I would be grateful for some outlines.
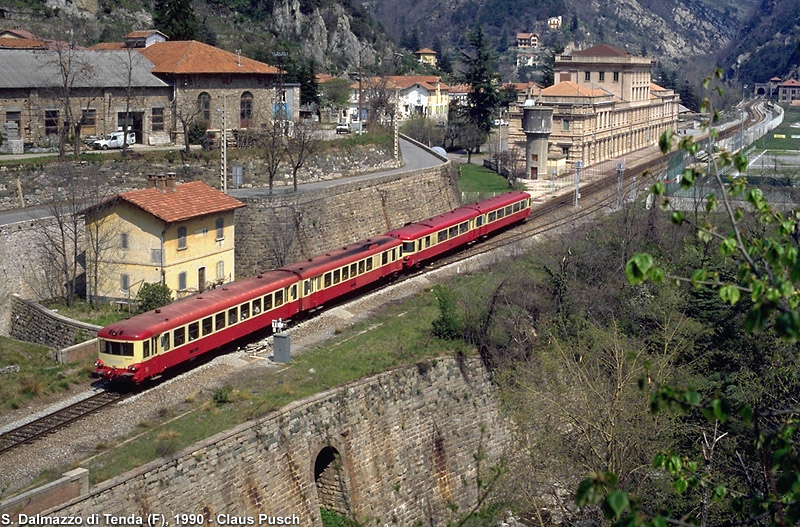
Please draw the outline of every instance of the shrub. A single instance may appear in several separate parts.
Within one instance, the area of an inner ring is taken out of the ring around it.
[[[462,333],[462,325],[457,316],[455,294],[450,288],[441,285],[437,285],[433,287],[433,292],[436,298],[440,312],[439,317],[432,322],[434,335],[440,338],[448,340],[455,340],[460,338]]]
[[[201,144],[206,136],[206,127],[199,123],[195,122],[189,126],[188,131],[188,139],[190,144]]]
[[[154,283],[144,283],[137,294],[137,300],[139,307],[139,312],[146,312],[166,305],[172,302],[172,297],[170,288],[166,285]]]

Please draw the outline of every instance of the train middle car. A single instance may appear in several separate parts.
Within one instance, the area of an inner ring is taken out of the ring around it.
[[[402,241],[403,263],[406,268],[417,266],[444,253],[473,242],[478,238],[487,236],[512,224],[523,221],[530,215],[530,194],[523,192],[513,191],[474,204],[465,206],[444,214],[416,223],[409,224],[401,228],[390,231],[385,234]]]

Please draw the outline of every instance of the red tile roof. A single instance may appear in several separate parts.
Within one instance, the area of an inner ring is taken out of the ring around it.
[[[146,48],[136,49],[155,65],[152,73],[172,74],[278,74],[278,69],[267,64],[195,41],[170,41],[155,43]]]
[[[175,190],[169,189],[165,192],[156,188],[150,188],[131,191],[117,195],[113,200],[121,200],[126,201],[157,217],[167,223],[174,223],[184,221],[192,218],[229,211],[245,206],[242,202],[219,191],[200,181],[176,185]]]
[[[616,47],[606,44],[599,44],[583,50],[576,50],[572,52],[572,56],[605,57],[623,57],[630,56],[630,54]]]
[[[159,33],[165,37],[167,36],[157,30],[152,29],[148,30],[141,30],[133,31],[124,36],[127,38],[145,38],[149,36],[154,33]]]
[[[428,54],[437,54],[437,52],[436,51],[429,48],[424,48],[414,52],[415,55]]]
[[[778,85],[780,87],[796,87],[800,86],[800,81],[799,81],[795,79],[790,79],[784,82],[783,82]]]
[[[104,43],[99,43],[92,46],[87,49],[94,50],[121,50],[126,49],[124,42],[102,42]]]
[[[7,49],[46,49],[46,44],[42,41],[37,39],[6,37],[0,37],[0,48]]]
[[[562,81],[541,91],[541,96],[552,96],[561,97],[568,96],[591,97],[612,95],[601,89],[593,89],[576,83],[571,81]]]

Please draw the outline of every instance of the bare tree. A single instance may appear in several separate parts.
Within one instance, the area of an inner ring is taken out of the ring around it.
[[[94,172],[86,179],[91,192],[86,201],[91,205],[84,210],[87,283],[87,299],[93,307],[97,307],[99,298],[98,292],[103,281],[109,278],[114,268],[103,263],[108,260],[109,253],[118,247],[121,233],[114,222],[110,220],[107,208],[103,206],[107,199],[112,193],[111,189],[101,180],[99,172]]]
[[[80,136],[81,130],[86,121],[87,112],[82,110],[77,116],[73,109],[73,103],[78,89],[76,85],[79,81],[92,78],[93,72],[93,66],[85,52],[76,50],[74,40],[69,42],[55,41],[52,57],[59,74],[57,94],[63,113],[63,118],[58,120],[58,138],[59,156],[63,158],[66,154],[66,146],[69,134],[73,135],[73,153],[77,156],[80,152]],[[91,94],[86,102],[87,111],[93,96]]]
[[[312,155],[318,150],[320,143],[319,135],[316,127],[313,122],[309,122],[299,121],[294,124],[293,134],[286,141],[286,157],[288,158],[292,172],[293,188],[296,193],[297,190],[297,176],[298,172]]]
[[[178,123],[181,127],[184,139],[185,147],[185,153],[190,153],[190,129],[191,125],[197,122],[204,110],[203,106],[199,100],[184,97],[178,98],[177,93],[173,103],[173,113]]]
[[[261,136],[261,144],[265,151],[265,166],[268,174],[269,194],[271,195],[273,191],[274,180],[280,166],[287,154],[286,141],[286,131],[285,122],[274,118],[268,127]]]
[[[299,232],[303,219],[303,212],[298,204],[295,202],[287,204],[284,208],[285,212],[279,212],[277,208],[270,209],[270,213],[272,217],[269,223],[270,227],[267,231],[266,245],[272,258],[272,262],[273,266],[278,267],[285,265],[288,261],[293,252],[293,248],[298,237]]]
[[[366,82],[364,88],[364,97],[369,112],[370,120],[374,122],[383,122],[391,118],[395,111],[396,90],[392,86],[388,77],[385,76],[381,77],[373,77]]]

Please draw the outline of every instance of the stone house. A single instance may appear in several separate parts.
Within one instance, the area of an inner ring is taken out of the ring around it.
[[[245,204],[199,181],[177,185],[174,174],[149,178],[148,188],[122,193],[84,210],[87,236],[87,294],[108,301],[127,301],[134,298],[143,282],[166,284],[178,298],[202,291],[210,286],[234,281],[234,210]]]
[[[778,84],[778,102],[789,103],[796,100],[800,100],[800,81],[793,78]]]
[[[152,116],[169,107],[172,90],[168,83],[152,74],[152,64],[137,52],[119,51],[0,49],[3,66],[0,70],[0,119],[16,124],[25,143],[56,145],[61,133],[69,133],[70,124],[65,122],[67,118],[65,101],[68,100],[73,120],[82,120],[81,136],[103,135],[118,130],[127,110],[138,117],[134,128],[137,143],[148,143],[148,135],[163,134],[163,143],[169,139],[165,126],[152,125]],[[151,117],[146,124],[143,116]]]
[[[199,122],[209,129],[262,129],[268,126],[275,114],[292,121],[299,118],[299,85],[284,84],[278,68],[195,41],[166,42],[166,36],[155,30],[129,32],[123,42],[98,44],[90,49],[79,49],[62,45],[50,50],[0,49],[0,54],[4,67],[0,69],[0,118],[19,124],[21,138],[28,143],[52,144],[65,127],[64,95],[68,90],[72,115],[83,120],[82,136],[102,135],[121,129],[126,124],[136,135],[136,142],[150,145],[183,142],[183,125]],[[58,65],[66,62],[73,65],[66,81]]]

